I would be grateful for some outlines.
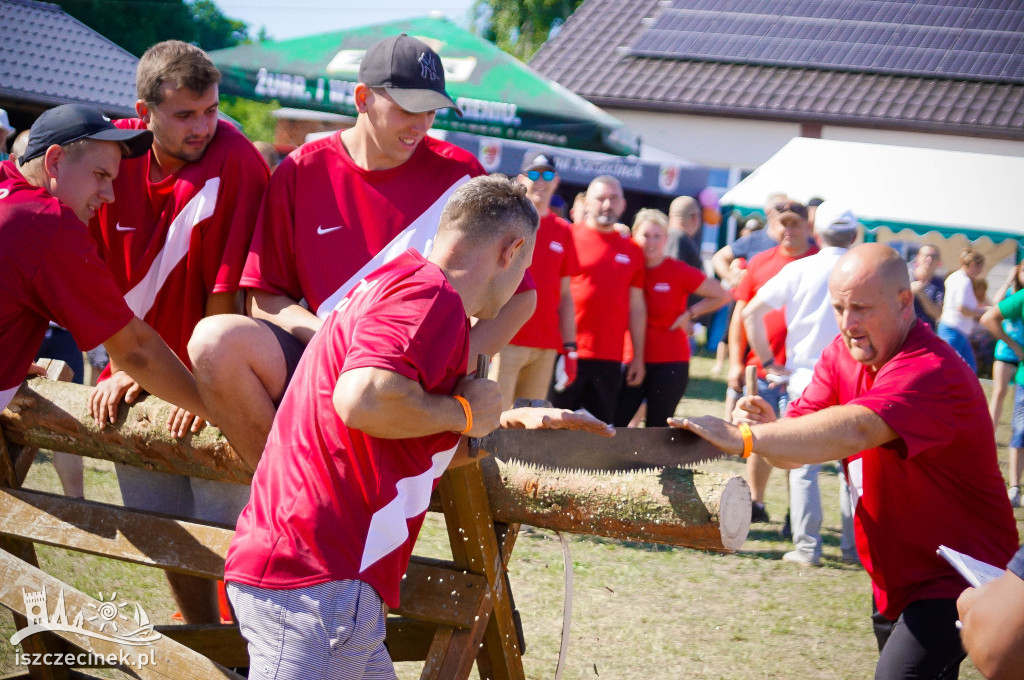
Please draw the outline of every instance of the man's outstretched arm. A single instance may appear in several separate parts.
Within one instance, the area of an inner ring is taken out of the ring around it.
[[[777,467],[790,468],[844,458],[897,439],[898,435],[882,418],[866,407],[855,405],[834,406],[806,415],[774,421],[774,413],[767,401],[760,397],[746,397],[741,399],[734,414],[734,421],[752,423],[753,450]],[[691,430],[725,452],[738,455],[744,451],[743,438],[739,427],[711,415],[689,419],[669,419],[670,426]]]

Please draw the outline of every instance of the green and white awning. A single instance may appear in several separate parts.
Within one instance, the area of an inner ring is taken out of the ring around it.
[[[352,97],[358,74],[359,63],[367,47],[385,37],[405,33],[425,41],[439,54],[445,69],[447,89],[465,114],[461,119],[453,110],[439,111],[434,126],[440,129],[622,155],[639,155],[639,137],[620,121],[555,82],[542,76],[489,42],[462,29],[448,19],[427,17],[275,42],[241,46],[212,52],[211,56],[223,75],[222,92],[258,100],[277,100],[284,106],[326,111],[355,117],[356,113]]]

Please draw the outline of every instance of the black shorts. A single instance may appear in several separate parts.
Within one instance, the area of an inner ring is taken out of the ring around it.
[[[300,340],[290,333],[282,328],[268,321],[261,319],[256,319],[256,321],[265,325],[271,330],[278,342],[281,348],[285,358],[287,375],[285,384],[288,385],[293,375],[305,349],[305,345]]]

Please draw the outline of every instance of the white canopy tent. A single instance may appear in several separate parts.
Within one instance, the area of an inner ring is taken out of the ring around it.
[[[1019,157],[795,137],[758,169],[722,196],[721,205],[733,207],[745,215],[761,211],[768,195],[782,191],[797,200],[806,201],[816,196],[845,203],[868,229],[867,238],[872,241],[883,226],[895,233],[907,228],[922,236],[934,232],[945,238],[961,234],[972,241],[987,236],[994,244],[1013,238],[1020,249],[1024,244],[1024,158]]]

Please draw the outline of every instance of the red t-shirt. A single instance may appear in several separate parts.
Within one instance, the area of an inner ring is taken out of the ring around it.
[[[265,196],[241,285],[300,300],[305,299],[310,310],[324,319],[357,281],[411,246],[425,253],[437,232],[441,212],[450,195],[470,178],[486,173],[474,156],[450,144],[426,136],[408,162],[388,170],[368,171],[354,163],[337,134],[305,144],[287,157],[275,171]]]
[[[130,309],[154,328],[186,366],[191,366],[186,347],[195,327],[204,316],[210,294],[236,291],[256,222],[256,215],[270,174],[266,164],[253,145],[230,124],[220,120],[215,135],[201,159],[184,165],[178,172],[158,182],[149,181],[152,154],[122,161],[114,186],[116,202],[102,206],[89,228]],[[121,129],[145,129],[141,119],[122,119],[114,123]]]
[[[937,337],[928,326],[918,320],[897,354],[876,372],[852,359],[840,336],[826,348],[802,397],[790,405],[786,417],[795,417],[837,405],[855,404],[866,407],[884,419],[900,438],[885,445],[863,451],[843,462],[853,486],[861,479],[854,524],[859,557],[872,579],[878,611],[894,621],[908,604],[920,599],[956,598],[968,585],[936,552],[940,543],[994,565],[1005,565],[1017,549],[1018,539],[1015,521],[998,464],[994,433],[984,394],[976,376],[948,344]]]
[[[624,238],[615,231],[602,232],[584,225],[573,225],[572,230],[574,244],[579,264],[579,273],[571,278],[571,289],[574,302],[577,331],[578,354],[581,359],[589,359],[621,361],[625,334],[628,329],[631,288],[642,289],[644,284],[644,259],[641,249],[630,239]]]
[[[558,312],[561,296],[561,278],[576,274],[579,267],[573,241],[571,225],[565,220],[550,212],[540,220],[532,264],[528,270],[535,282],[537,293],[537,304],[535,312],[512,339],[509,344],[527,347],[561,350],[563,342],[573,341],[574,338],[565,339],[561,337]]]
[[[450,432],[408,439],[380,439],[347,427],[334,408],[332,398],[340,373],[365,366],[384,369],[418,382],[428,394],[449,394],[467,369],[469,324],[460,298],[439,268],[411,248],[361,281],[311,340],[279,409],[252,484],[251,500],[241,514],[226,560],[225,579],[268,589],[286,589],[314,585],[332,580],[359,579],[374,587],[390,607],[398,607],[400,584],[433,489],[452,458],[461,435]]]
[[[817,245],[812,245],[804,253],[796,257],[787,256],[779,245],[754,256],[748,264],[747,272],[733,291],[734,299],[749,303],[765,283],[774,276],[788,263],[818,253]],[[766,313],[764,319],[767,335],[776,364],[784,366],[786,362],[785,343],[787,330],[784,309],[775,309]],[[748,353],[746,365],[757,365],[759,377],[764,378],[766,374],[755,353],[751,349]]]
[[[96,347],[125,327],[133,318],[110,273],[96,252],[96,245],[85,226],[71,210],[45,191],[28,183],[12,162],[0,162],[0,291],[0,356],[0,411],[7,404],[22,381],[43,340],[48,324],[52,320],[70,331],[78,346],[84,349]]]
[[[669,328],[686,309],[689,297],[706,279],[704,272],[679,260],[667,257],[656,267],[645,269],[644,292],[647,314],[644,363],[688,362],[691,356],[689,340],[683,329],[669,330]],[[623,359],[624,363],[629,363],[633,357],[632,343],[627,333]]]

